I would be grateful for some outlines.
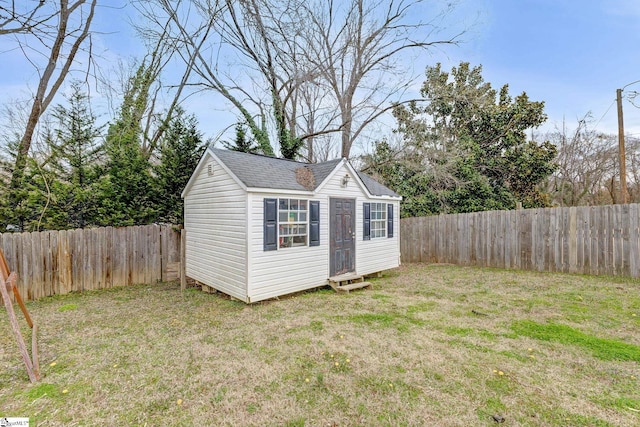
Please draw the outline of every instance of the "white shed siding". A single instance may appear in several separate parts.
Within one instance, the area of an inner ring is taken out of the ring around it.
[[[389,237],[373,239],[366,241],[361,239],[357,243],[356,256],[357,270],[359,274],[369,274],[380,271],[398,267],[400,263],[399,224],[399,202],[395,201],[386,201],[386,203],[393,203],[394,207],[394,237],[388,238]],[[360,214],[362,216],[362,203],[359,204]],[[378,203],[381,200],[371,200]],[[359,233],[362,234],[362,228]]]
[[[250,214],[251,222],[249,239],[250,243],[250,260],[249,264],[250,278],[248,289],[248,294],[252,302],[283,295],[311,288],[326,285],[328,276],[328,198],[324,196],[312,196],[292,195],[284,193],[251,193],[250,198]],[[282,248],[272,251],[264,251],[263,242],[263,202],[264,198],[295,198],[320,201],[320,245],[312,247],[300,247]]]
[[[284,192],[264,193],[250,193],[249,198],[250,219],[249,234],[249,275],[248,292],[249,298],[253,302],[310,288],[325,285],[329,276],[329,201],[330,197],[352,199],[356,200],[356,273],[361,274],[369,274],[399,266],[399,202],[395,200],[372,198],[368,198],[364,189],[357,183],[353,175],[346,189],[340,185],[345,173],[352,173],[343,165],[321,189],[320,193],[313,196],[292,195]],[[284,248],[273,251],[264,251],[263,242],[263,202],[264,198],[297,198],[320,201],[320,246]],[[394,204],[394,237],[366,241],[362,240],[363,219],[363,202],[380,201]]]
[[[243,188],[210,156],[208,156],[185,197],[186,261],[186,275],[196,280],[242,300],[246,300],[246,283],[247,277],[246,244],[246,215],[247,197]],[[213,165],[213,176],[209,175],[207,166],[210,161]]]
[[[356,199],[356,273],[363,275],[369,274],[397,267],[400,261],[399,228],[399,201],[380,198],[369,198],[352,176],[347,188],[341,187],[341,181],[348,170],[343,165],[331,178],[322,189],[322,194],[331,194],[335,197]],[[392,203],[394,207],[394,237],[368,240],[363,240],[363,204],[367,202],[377,202]]]

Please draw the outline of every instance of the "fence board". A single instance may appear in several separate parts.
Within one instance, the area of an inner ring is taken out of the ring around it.
[[[149,233],[149,226],[144,226],[137,229],[136,248],[136,254],[137,258],[136,262],[142,267],[137,271],[139,272],[138,279],[138,283],[149,283],[149,272],[147,266],[147,257],[143,249],[144,245],[144,241],[147,237]]]
[[[599,274],[600,253],[599,249],[600,233],[600,229],[599,225],[600,221],[600,211],[591,206],[589,209],[589,216],[590,238],[589,242],[590,248],[590,265],[589,274],[595,275]]]
[[[50,295],[54,295],[58,293],[59,287],[59,268],[58,245],[58,232],[50,232],[49,239],[49,248],[51,255],[51,262],[50,267],[51,275],[51,279],[49,291],[45,294]]]
[[[575,259],[576,261],[575,272],[579,271],[583,271],[586,263],[585,256],[585,244],[584,215],[585,209],[576,209],[576,246],[576,254]]]
[[[118,285],[123,286],[129,283],[134,283],[134,277],[132,267],[135,259],[134,255],[135,251],[135,241],[133,237],[133,230],[130,228],[121,228],[119,231],[121,242],[119,249],[120,249],[121,255],[124,261],[123,263],[124,271],[122,272],[121,281]]]
[[[555,209],[549,211],[550,218],[549,225],[550,229],[549,236],[549,262],[548,271],[558,271],[561,265],[559,254],[560,243],[559,234],[560,230],[558,220],[559,222],[558,211]]]
[[[589,274],[601,274],[640,277],[640,204],[606,206],[534,209],[510,211],[495,211],[445,215],[417,218],[405,218],[401,220],[401,249],[403,262],[441,262],[469,265]]]
[[[41,256],[43,267],[43,271],[42,296],[51,295],[52,289],[52,256],[51,245],[50,240],[51,232],[47,231],[47,232],[40,233],[40,242],[41,252],[39,255]]]
[[[155,225],[116,228],[110,227],[81,230],[67,230],[24,233],[8,233],[0,234],[0,246],[11,269],[17,273],[19,292],[26,298],[34,300],[41,297],[78,291],[108,288],[114,286],[123,286],[138,283],[154,283],[165,279],[168,265],[173,263],[173,269],[177,271],[175,265],[181,258],[180,234],[170,225]]]
[[[622,219],[621,228],[622,250],[621,276],[630,276],[630,229],[631,225],[630,220],[630,211],[629,206],[630,205],[626,204],[621,206],[621,213]]]
[[[167,279],[168,268],[169,258],[169,237],[167,227],[165,224],[160,226],[159,236],[160,242],[159,241],[160,253],[160,262],[161,266],[160,273],[160,281],[166,281]]]
[[[545,271],[553,271],[554,257],[553,251],[554,247],[553,246],[555,230],[555,212],[551,210],[543,210],[546,216],[546,227],[544,232],[545,238]]]
[[[31,289],[33,293],[32,299],[42,298],[43,291],[42,287],[43,283],[44,268],[41,257],[39,256],[41,252],[41,238],[31,239],[31,253],[26,255],[31,258],[30,259],[31,281],[34,285]]]
[[[619,205],[617,206],[613,206],[614,222],[614,231],[613,235],[614,239],[613,246],[614,262],[615,260],[614,273],[616,275],[620,275],[622,272],[622,265],[623,263],[622,258],[623,246],[621,225],[622,221],[622,213]]]
[[[483,265],[484,261],[483,259],[484,251],[482,245],[484,241],[483,234],[483,218],[481,213],[473,213],[469,215],[473,215],[475,222],[474,224],[475,228],[474,247],[474,251],[476,259],[476,265]]]
[[[113,227],[105,227],[104,230],[104,243],[103,247],[105,252],[102,259],[104,264],[103,273],[103,277],[104,285],[107,289],[113,287],[114,253],[114,231]]]
[[[96,262],[95,261],[94,282],[99,289],[106,288],[106,283],[105,285],[103,270],[105,262],[104,257],[105,257],[104,253],[105,241],[104,237],[105,233],[105,228],[99,228],[93,230],[95,244],[93,248],[93,252]]]
[[[183,235],[180,230],[175,229],[175,231],[171,226],[167,226],[170,231],[169,235],[171,244],[169,250],[170,256],[169,263],[180,262],[183,257],[183,240],[181,236]]]
[[[429,257],[432,258],[426,261],[433,262],[438,262],[436,257],[439,251],[438,248],[438,242],[439,238],[438,233],[438,221],[439,221],[438,217],[434,217],[432,221],[429,222],[431,226],[430,235],[429,242],[430,240],[430,246]]]
[[[629,234],[629,276],[636,277],[640,274],[639,269],[640,245],[640,239],[638,226],[639,222],[638,211],[639,213],[638,205],[634,204],[629,206]]]
[[[72,230],[73,238],[71,241],[73,242],[73,255],[72,259],[73,271],[73,284],[72,291],[81,291],[85,290],[84,282],[85,274],[84,276],[81,266],[87,267],[84,243],[84,234],[79,230]]]

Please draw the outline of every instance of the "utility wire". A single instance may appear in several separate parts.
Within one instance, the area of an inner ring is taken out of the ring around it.
[[[605,112],[601,117],[596,123],[593,127],[595,128],[593,129],[597,128],[598,125],[609,112],[612,107],[616,102],[616,100],[613,100],[612,102]]]

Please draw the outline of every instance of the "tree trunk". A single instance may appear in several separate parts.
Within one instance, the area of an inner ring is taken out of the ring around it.
[[[79,28],[68,31],[68,26],[71,15],[87,0],[79,0],[69,6],[68,0],[60,0],[59,21],[55,39],[50,49],[48,63],[42,73],[23,136],[20,141],[10,184],[9,199],[11,209],[19,205],[18,189],[22,187],[28,155],[37,125],[40,118],[52,100],[68,74],[76,54],[87,35],[93,18],[97,0],[92,0],[89,13],[83,22],[79,23]],[[69,36],[80,31],[71,45],[69,52],[63,56],[64,60],[58,74],[50,88],[49,85],[58,64],[62,49]]]

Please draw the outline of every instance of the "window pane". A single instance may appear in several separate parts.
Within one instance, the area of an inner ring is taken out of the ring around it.
[[[279,212],[278,216],[279,226],[278,228],[280,240],[280,247],[303,246],[307,246],[308,220],[308,210],[309,203],[307,200],[295,199],[279,199]]]
[[[374,213],[372,211],[372,219],[370,223],[370,233],[371,239],[382,238],[386,237],[386,216],[384,212],[376,211],[375,214],[375,219],[373,219]],[[378,206],[381,204],[377,203],[376,206]],[[382,205],[386,207],[386,204],[382,204]]]
[[[292,243],[292,238],[290,237],[281,237],[280,240],[280,247],[291,247]]]

